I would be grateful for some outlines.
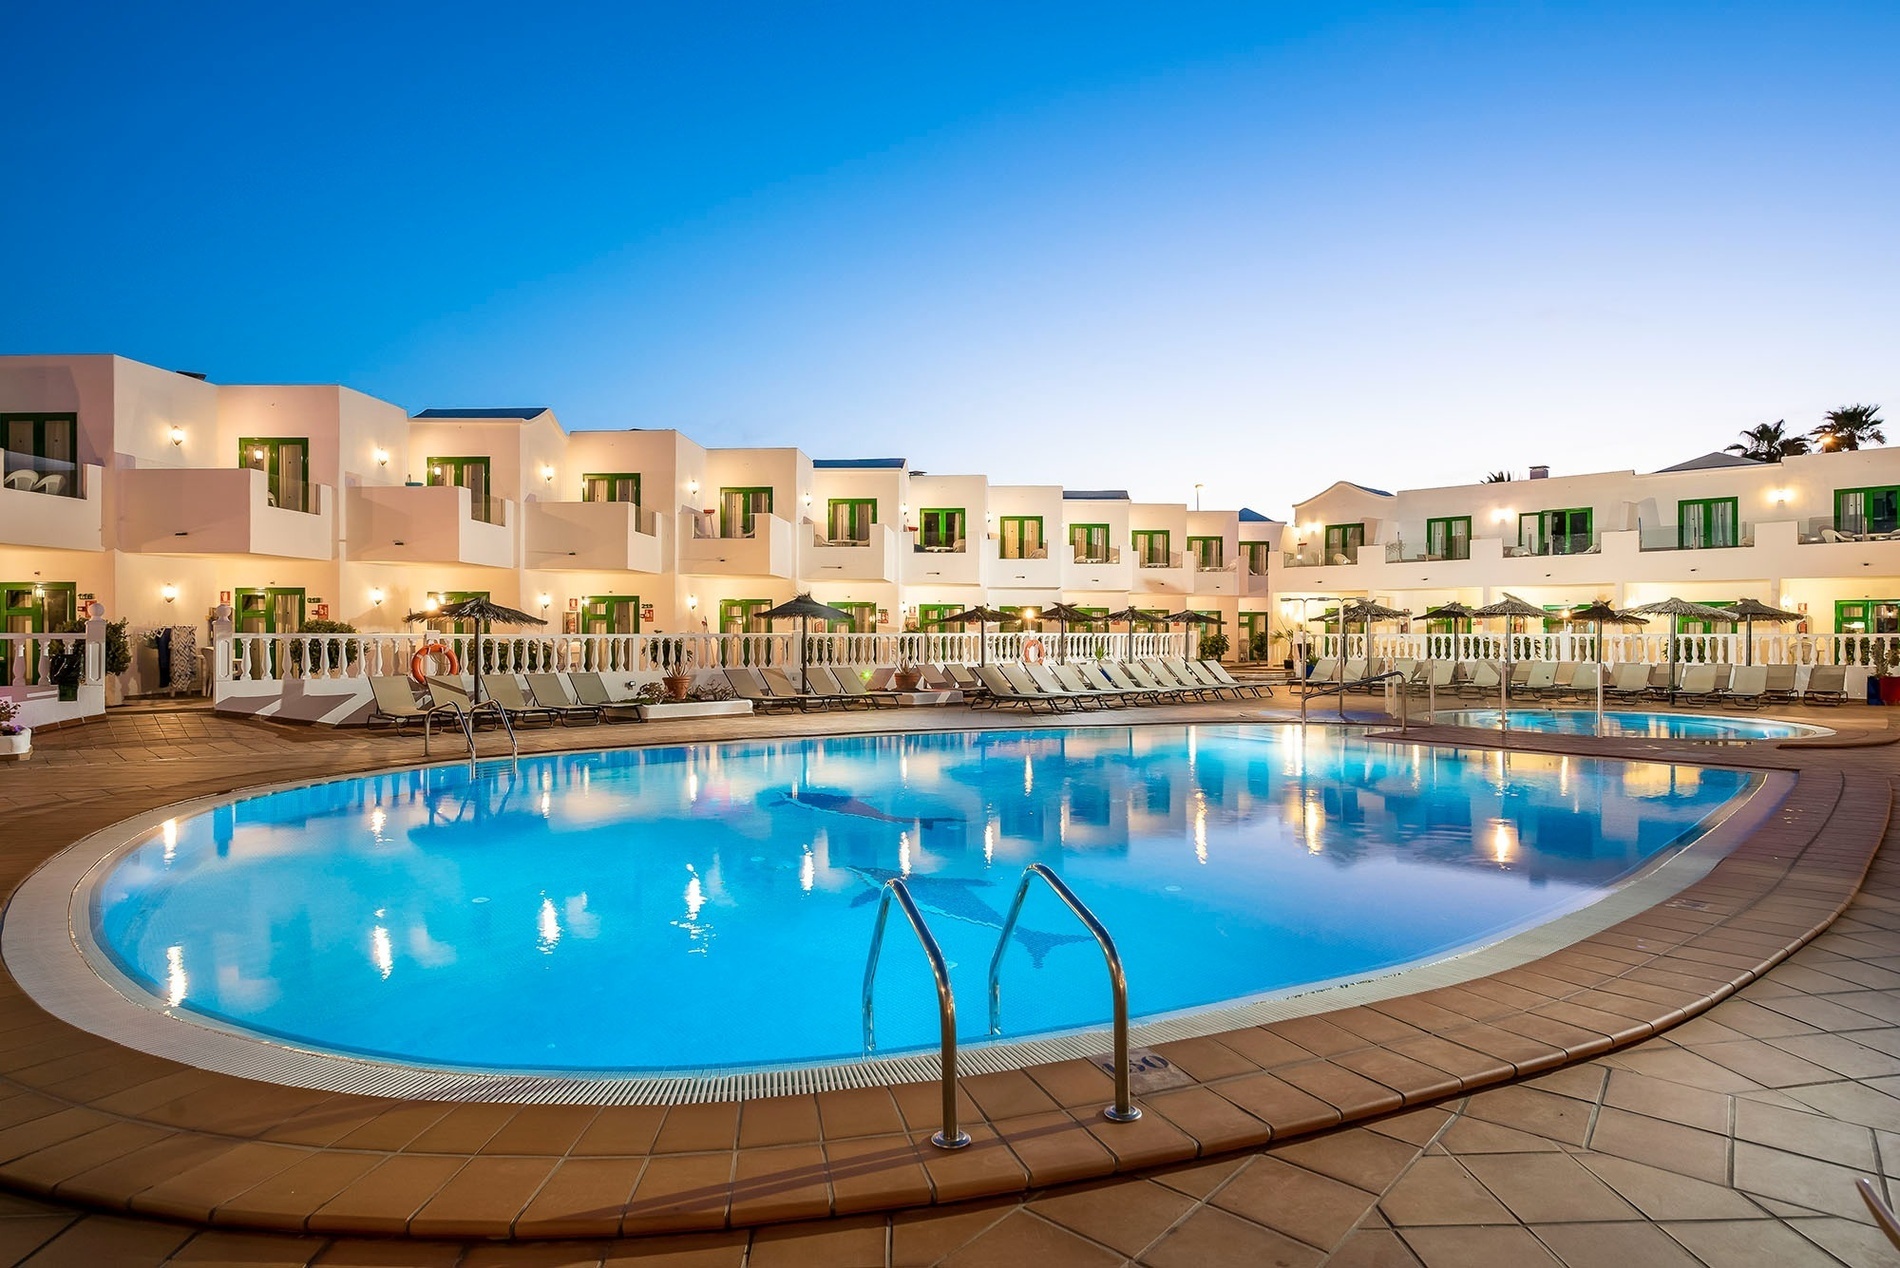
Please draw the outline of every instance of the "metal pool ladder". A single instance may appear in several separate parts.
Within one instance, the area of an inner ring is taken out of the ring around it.
[[[989,968],[990,1033],[1000,1034],[1000,972],[1008,944],[1033,881],[1040,876],[1087,929],[1104,953],[1110,981],[1113,1004],[1113,1051],[1115,1100],[1102,1111],[1105,1118],[1117,1122],[1130,1122],[1141,1118],[1141,1110],[1131,1102],[1126,977],[1112,938],[1096,916],[1055,873],[1041,863],[1028,864],[1005,921]]]
[[[883,885],[865,971],[862,996],[864,1041],[867,1052],[875,1049],[873,1005],[873,991],[889,908],[895,898],[923,948],[936,983],[940,1020],[943,1128],[932,1136],[932,1144],[949,1151],[970,1145],[971,1137],[959,1128],[957,1119],[956,1028],[954,999],[945,958],[901,878],[892,877]]]

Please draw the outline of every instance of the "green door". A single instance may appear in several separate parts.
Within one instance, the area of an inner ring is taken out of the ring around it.
[[[1069,526],[1070,539],[1073,549],[1073,560],[1079,563],[1104,563],[1110,561],[1109,531],[1111,527],[1106,523],[1076,523]]]
[[[749,538],[754,535],[756,516],[771,514],[773,509],[773,490],[768,487],[726,487],[720,491],[721,538]]]
[[[640,626],[639,615],[640,601],[638,596],[621,596],[606,595],[588,597],[582,602],[581,631],[585,634],[638,634]]]
[[[1358,553],[1365,543],[1365,528],[1363,523],[1341,524],[1325,527],[1324,563],[1356,563]]]
[[[876,522],[876,502],[872,499],[831,499],[828,504],[828,540],[833,543],[868,543],[871,536],[871,528]]]
[[[1005,559],[1033,559],[1046,557],[1046,549],[1043,542],[1043,518],[1039,516],[1004,516],[999,518],[999,557]]]
[[[239,466],[265,471],[269,505],[283,509],[304,512],[311,512],[308,459],[308,440],[301,438],[272,438],[248,437],[240,439]]]
[[[236,632],[242,634],[285,635],[299,633],[305,618],[305,592],[303,588],[267,587],[235,590],[233,619]],[[254,644],[250,652],[252,672],[261,675],[268,664],[270,676],[281,676],[283,667],[274,643]]]
[[[471,514],[473,519],[487,523],[495,523],[494,514],[497,509],[491,496],[490,461],[487,457],[450,457],[430,457],[428,484],[432,486],[458,486],[468,488],[471,494]]]
[[[771,599],[727,599],[720,602],[719,630],[723,634],[770,633],[770,622],[761,618],[759,614],[777,605]]]
[[[15,582],[0,584],[0,628],[10,634],[34,634],[57,633],[67,630],[77,620],[76,583]],[[40,651],[36,644],[28,644],[25,684],[33,684],[38,679]],[[10,645],[0,657],[0,685],[11,685],[13,659]]]

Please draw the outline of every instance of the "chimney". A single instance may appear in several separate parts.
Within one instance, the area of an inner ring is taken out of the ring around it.
[[[1536,465],[1529,468],[1528,478],[1532,480],[1546,479],[1549,478],[1549,467],[1546,465]]]

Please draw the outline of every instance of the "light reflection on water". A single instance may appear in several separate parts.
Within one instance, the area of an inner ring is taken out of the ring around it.
[[[982,1036],[986,969],[1020,870],[1034,860],[1058,869],[1115,935],[1127,967],[1133,1012],[1151,1016],[1389,966],[1458,947],[1576,907],[1677,840],[1746,786],[1737,772],[1371,743],[1347,734],[1278,728],[1149,726],[798,740],[561,755],[373,776],[260,797],[168,825],[117,864],[95,896],[95,934],[122,967],[163,1002],[318,1047],[452,1066],[616,1070],[741,1066],[859,1055],[859,988],[879,886],[903,874],[953,964],[965,1035]],[[1005,967],[1005,1038],[1103,1021],[1108,1003],[1099,951],[1051,897],[1034,890]],[[878,985],[879,1038],[884,1052],[934,1043],[935,1004],[915,945],[890,938]]]

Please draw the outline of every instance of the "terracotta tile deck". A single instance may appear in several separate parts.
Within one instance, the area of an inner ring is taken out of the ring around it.
[[[113,1047],[51,1019],[0,980],[0,1179],[22,1196],[0,1196],[0,1262],[889,1264],[1345,1264],[1892,1263],[1850,1188],[1855,1175],[1900,1172],[1900,858],[1881,858],[1851,911],[1837,922],[1886,830],[1896,749],[1679,749],[1643,743],[1633,755],[1797,770],[1787,807],[1690,892],[1573,948],[1464,987],[1163,1047],[1199,1084],[1142,1099],[1149,1116],[1127,1128],[1094,1118],[1107,1081],[1076,1061],[965,1082],[975,1147],[951,1156],[929,1148],[911,1088],[655,1110],[423,1105],[248,1084]],[[56,846],[146,806],[293,774],[330,775],[406,759],[414,744],[185,716],[175,735],[149,735],[158,714],[47,736],[33,763],[0,772],[0,802],[12,806],[0,867],[10,887]],[[764,734],[750,719],[709,734],[664,726],[537,734],[532,747]],[[885,716],[769,720],[772,734],[899,725]],[[1256,719],[1260,709],[1143,710],[1133,721]],[[71,1204],[211,1223],[211,1230],[75,1209]],[[922,1203],[957,1204],[796,1224],[813,1217]],[[969,715],[936,711],[902,724],[965,727]],[[567,1240],[480,1246],[464,1240],[511,1236]]]

